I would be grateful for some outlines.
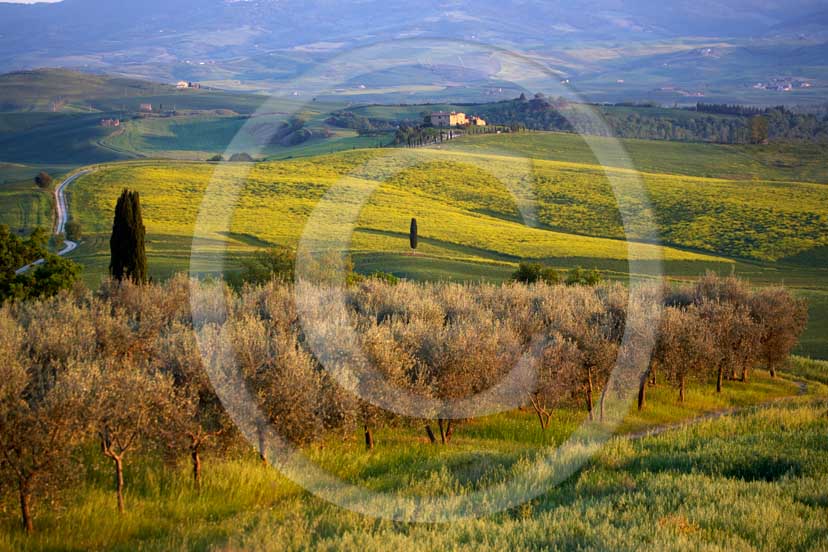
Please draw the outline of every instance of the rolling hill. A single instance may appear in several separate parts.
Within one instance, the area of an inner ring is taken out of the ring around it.
[[[325,76],[314,84],[330,92],[339,87],[366,83],[360,101],[399,101],[415,93],[421,100],[479,100],[494,90],[527,88],[550,90],[558,81],[515,69],[514,60],[497,52],[498,48],[518,52],[573,80],[579,90],[595,101],[652,98],[653,91],[668,85],[703,89],[708,96],[723,100],[743,97],[758,103],[774,103],[774,94],[742,96],[749,82],[782,75],[811,77],[824,84],[826,63],[813,57],[826,38],[824,6],[816,0],[797,0],[781,6],[775,2],[738,1],[672,2],[668,11],[652,0],[625,2],[612,0],[477,2],[472,7],[432,0],[415,4],[399,1],[330,2],[322,0],[294,3],[271,0],[154,0],[138,4],[100,0],[64,0],[60,3],[27,5],[0,3],[0,71],[50,66],[83,68],[174,82],[179,79],[204,81],[219,86],[280,92],[290,82],[332,58],[374,43],[383,43],[384,64],[355,63],[341,79]],[[480,52],[457,59],[460,43],[488,45]],[[815,103],[814,91],[795,92],[786,101]],[[721,59],[698,55],[712,47],[724,53]],[[681,95],[663,94],[665,100],[681,100]],[[619,88],[618,79],[628,82]]]
[[[800,351],[823,356],[828,352],[819,333],[824,329],[828,276],[819,260],[828,246],[828,188],[824,184],[766,180],[736,180],[651,172],[639,174],[649,195],[663,247],[647,243],[651,236],[637,224],[640,208],[633,190],[620,187],[618,200],[606,180],[609,172],[622,182],[633,172],[591,164],[583,157],[579,162],[524,158],[505,153],[514,137],[480,138],[480,145],[502,139],[500,152],[471,148],[464,152],[459,141],[447,149],[368,149],[251,165],[146,160],[103,165],[77,182],[69,192],[70,215],[82,224],[85,239],[71,258],[84,265],[87,283],[96,284],[108,269],[111,209],[124,186],[141,192],[151,271],[156,279],[192,268],[206,275],[238,270],[239,261],[258,249],[275,245],[294,247],[317,203],[330,192],[369,197],[353,228],[338,215],[332,216],[328,236],[336,241],[351,235],[349,249],[360,272],[382,271],[413,279],[506,280],[520,260],[533,259],[564,269],[580,266],[601,268],[609,278],[627,279],[632,258],[644,273],[656,268],[659,257],[667,278],[692,278],[709,269],[722,273],[735,272],[757,283],[785,283],[810,300],[812,320]],[[213,183],[219,191],[212,208],[225,211],[233,201],[220,190],[231,190],[241,177],[243,183],[228,226],[212,215],[195,231],[206,188]],[[420,243],[416,257],[410,254],[407,231],[411,216],[419,219]],[[626,211],[631,248],[624,240],[619,205]]]

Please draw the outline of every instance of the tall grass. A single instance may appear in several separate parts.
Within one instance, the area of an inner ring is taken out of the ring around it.
[[[689,550],[816,550],[828,547],[828,490],[828,452],[820,444],[828,428],[825,403],[821,401],[776,406],[695,425],[655,437],[630,442],[622,437],[611,440],[589,465],[565,483],[522,507],[499,514],[445,525],[403,524],[366,518],[321,501],[299,489],[252,458],[211,462],[201,494],[193,492],[185,469],[165,471],[150,463],[139,463],[129,472],[131,509],[123,516],[114,515],[114,499],[104,479],[93,475],[67,493],[60,506],[39,516],[40,532],[28,540],[17,529],[11,516],[3,516],[0,546],[10,550],[79,550],[83,549],[142,550],[213,549],[226,550],[501,550],[510,549]],[[476,487],[481,463],[503,466],[493,473],[507,477],[524,451],[505,448],[496,456],[480,454],[491,441],[471,436],[451,452],[426,446],[401,448],[389,440],[371,454],[346,443],[316,448],[311,452],[322,465],[339,467],[345,476],[378,489],[408,485],[417,493],[451,488],[462,495]]]

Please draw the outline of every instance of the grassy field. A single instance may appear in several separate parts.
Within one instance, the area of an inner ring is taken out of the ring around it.
[[[643,172],[753,181],[783,181],[828,183],[828,168],[824,161],[828,146],[817,144],[734,145],[625,139],[616,140],[600,137],[590,137],[590,142],[609,154],[601,160],[608,166],[626,166],[627,159],[618,159],[603,144],[619,143],[628,155],[633,167]],[[464,152],[515,156],[549,160],[596,164],[596,156],[583,137],[576,134],[549,132],[524,132],[515,134],[461,137],[440,147],[446,149],[456,149]]]
[[[372,194],[358,219],[350,246],[360,272],[386,271],[412,279],[506,280],[520,259],[532,258],[566,269],[573,266],[598,267],[610,278],[626,279],[630,271],[620,212],[626,213],[631,240],[647,240],[647,229],[637,224],[647,208],[637,200],[629,172],[590,165],[591,153],[578,136],[548,132],[463,138],[437,148],[360,150],[328,154],[329,140],[294,147],[295,155],[324,154],[246,166],[151,160],[107,165],[77,182],[69,192],[71,215],[81,222],[87,237],[72,257],[86,266],[86,282],[95,286],[107,269],[111,208],[125,185],[141,191],[153,277],[163,278],[189,267],[192,251],[201,271],[211,273],[237,269],[239,258],[270,244],[294,246],[314,205],[336,184],[349,193]],[[738,273],[759,284],[784,283],[810,300],[812,320],[799,352],[828,358],[824,337],[826,293],[825,253],[828,247],[828,189],[823,184],[787,181],[788,177],[815,172],[818,164],[805,154],[798,170],[780,168],[766,179],[757,179],[737,147],[642,141],[636,165],[646,160],[653,169],[672,170],[674,174],[647,172],[639,174],[652,203],[660,236],[667,248],[640,244],[632,254],[635,259],[656,259],[663,252],[665,274],[683,280],[707,270]],[[192,250],[194,223],[207,185],[215,176],[223,187],[249,170],[229,228],[209,228]],[[26,181],[2,186],[3,221],[18,229],[46,224],[51,200]],[[139,122],[157,136],[124,134],[163,150],[176,142],[182,133],[208,144],[243,123],[243,117],[215,117],[216,134],[203,136],[185,120],[149,119]],[[410,256],[407,241],[408,222],[413,215],[420,222],[420,246],[417,256]],[[708,158],[710,171],[733,174],[732,180],[691,175]],[[343,130],[338,139],[355,147],[369,145],[373,138],[358,138]],[[34,171],[34,166],[7,165],[10,171]],[[351,229],[338,225],[335,233],[347,236]],[[785,149],[774,147],[765,152],[772,157]],[[686,151],[685,164],[672,161]],[[532,159],[524,155],[571,160]],[[616,182],[616,199],[608,175]],[[226,251],[224,266],[218,253]]]
[[[617,200],[604,169],[599,166],[434,150],[365,150],[254,166],[246,176],[230,232],[284,245],[294,244],[313,205],[336,183],[357,192],[374,191],[361,215],[352,247],[354,253],[402,252],[409,219],[414,215],[421,222],[424,254],[505,261],[570,257],[612,260],[627,259],[621,216],[622,208],[628,218],[627,235],[632,240],[648,240],[648,228],[637,224],[648,207],[637,201],[634,182],[625,171],[609,172],[619,184]],[[828,244],[828,188],[817,184],[762,181],[746,185],[737,181],[648,173],[641,178],[652,202],[660,236],[669,247],[663,251],[666,261],[722,262],[721,256],[773,261],[822,248]],[[151,235],[190,236],[202,193],[214,175],[215,165],[162,163],[107,167],[79,181],[72,192],[72,211],[91,233],[108,231],[108,214],[121,187],[128,185],[143,192]],[[215,176],[229,182],[243,174],[247,167],[224,166]],[[650,246],[640,246],[640,258],[656,258]]]
[[[337,184],[349,193],[371,193],[354,230],[351,251],[354,255],[381,254],[399,255],[408,251],[407,234],[410,217],[420,220],[421,257],[514,265],[520,258],[569,259],[591,265],[611,262],[619,272],[628,272],[623,265],[630,255],[642,260],[664,258],[667,262],[696,263],[697,272],[707,266],[731,263],[717,256],[645,244],[637,245],[631,253],[623,240],[572,233],[572,228],[528,227],[521,217],[520,198],[516,198],[490,177],[447,158],[442,152],[393,150],[392,157],[385,157],[389,150],[362,151],[252,166],[224,165],[218,172],[215,165],[191,163],[146,163],[109,166],[79,180],[70,191],[70,210],[89,235],[108,235],[111,208],[124,185],[141,192],[152,258],[170,243],[179,255],[188,256],[197,214],[207,185],[215,176],[219,188],[225,188],[249,168],[229,228],[213,227],[197,238],[211,240],[204,254],[217,244],[226,243],[232,252],[271,243],[294,247],[310,212],[327,191]],[[97,252],[81,247],[77,259],[94,266],[94,254],[106,255],[106,249]],[[347,225],[337,222],[333,234],[347,236]],[[419,163],[414,168],[404,168],[410,162]],[[255,238],[253,246],[245,237]]]
[[[235,115],[202,114],[161,118],[147,118],[128,121],[120,132],[114,133],[102,140],[102,146],[136,157],[146,157],[195,160],[205,160],[217,154],[228,155],[237,152],[244,152],[268,159],[281,159],[325,154],[345,150],[376,147],[379,141],[388,142],[390,138],[360,137],[356,131],[326,127],[321,120],[327,113],[316,112],[311,114],[304,113],[311,116],[308,129],[325,129],[330,135],[326,137],[314,138],[298,145],[288,146],[267,143],[268,132],[273,132],[278,125],[287,119],[287,114],[264,115],[253,118]]]
[[[250,451],[239,451],[235,460],[205,459],[202,491],[194,492],[186,466],[168,467],[136,457],[126,464],[127,514],[117,516],[108,463],[91,444],[81,456],[86,468],[67,492],[36,504],[38,533],[27,540],[16,527],[14,503],[5,504],[0,519],[0,548],[11,550],[93,549],[129,550],[218,549],[456,550],[571,549],[634,550],[648,547],[663,550],[699,549],[716,550],[813,550],[828,547],[828,522],[825,517],[828,452],[821,444],[828,429],[824,387],[807,376],[826,381],[826,364],[796,360],[784,377],[772,381],[758,373],[753,384],[727,384],[725,395],[715,398],[710,385],[692,387],[684,407],[675,410],[675,389],[654,388],[646,412],[631,416],[620,432],[637,431],[731,407],[746,408],[742,413],[641,439],[613,438],[576,474],[523,506],[477,519],[462,520],[449,525],[409,524],[371,519],[328,504],[296,486],[273,469],[262,465]],[[311,460],[342,479],[379,491],[414,496],[449,494],[460,497],[517,474],[548,447],[561,443],[583,419],[580,413],[559,410],[550,429],[541,432],[532,413],[515,411],[460,424],[449,447],[428,446],[419,427],[378,431],[376,449],[367,454],[359,439],[329,439],[305,450]],[[794,397],[799,389],[787,377],[808,381],[807,395],[756,409],[749,408],[782,397]]]
[[[204,159],[227,151],[237,134],[244,127],[233,151],[250,151],[266,156],[287,157],[311,153],[326,153],[355,147],[376,146],[376,140],[362,141],[351,131],[333,130],[332,135],[296,147],[262,146],[260,137],[293,114],[300,113],[309,120],[309,128],[320,128],[331,111],[343,108],[345,103],[274,97],[209,89],[177,89],[173,86],[145,81],[57,70],[42,70],[0,75],[0,163],[69,165],[73,168],[87,164],[142,157],[181,159]],[[175,116],[137,117],[141,104],[151,104],[156,111],[175,111]],[[99,125],[102,118],[119,118],[124,122],[120,128],[106,128]],[[0,166],[0,182],[13,179],[13,173]]]
[[[0,224],[6,224],[14,231],[26,232],[35,227],[41,227],[49,229],[53,226],[53,202],[51,191],[40,190],[32,181],[24,181],[14,184],[8,184],[0,185],[0,203],[4,206],[0,213]]]
[[[357,151],[248,166],[189,163],[145,161],[107,166],[78,181],[69,192],[71,214],[81,222],[87,237],[72,257],[86,266],[85,280],[94,287],[108,267],[108,239],[112,206],[124,185],[141,191],[152,275],[159,279],[189,268],[192,253],[200,271],[211,273],[238,269],[238,259],[268,244],[294,246],[315,203],[337,182],[352,192],[374,191],[356,223],[350,248],[360,272],[386,271],[406,278],[504,281],[520,259],[533,258],[564,269],[575,266],[598,267],[610,278],[626,279],[630,271],[617,202],[601,167],[557,161],[533,161],[461,151],[384,149]],[[652,199],[663,239],[679,246],[663,248],[665,275],[679,280],[695,277],[708,268],[723,274],[734,272],[760,285],[783,283],[810,301],[812,317],[799,352],[827,359],[828,345],[824,338],[828,276],[818,252],[825,248],[828,189],[819,184],[766,181],[749,182],[649,173],[642,177]],[[214,228],[199,236],[199,246],[193,249],[193,229],[205,188],[214,176],[225,186],[250,168],[229,228]],[[410,217],[418,217],[421,243],[416,256],[410,255],[407,238]],[[527,209],[527,193],[515,184],[529,179],[538,185],[535,208]],[[654,258],[659,251],[649,245],[635,249],[639,259]],[[350,229],[337,226],[335,234],[347,235]],[[737,259],[740,255],[760,257],[756,260]],[[630,218],[636,221],[634,203]]]
[[[78,166],[86,164],[127,159],[133,155],[103,147],[100,142],[115,130],[99,126],[102,118],[118,117],[118,113],[100,112],[97,113],[18,113],[0,114],[0,125],[6,125],[6,131],[0,131],[0,161],[44,165],[65,165]]]

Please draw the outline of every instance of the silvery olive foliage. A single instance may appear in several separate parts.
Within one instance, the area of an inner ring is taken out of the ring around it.
[[[7,304],[0,309],[0,458],[3,491],[19,494],[24,528],[33,530],[31,504],[72,474],[76,447],[95,442],[113,467],[118,508],[125,510],[130,481],[122,466],[138,451],[171,461],[189,461],[197,488],[213,454],[233,455],[252,446],[264,460],[271,460],[267,437],[276,434],[286,443],[303,446],[329,438],[364,439],[368,448],[375,447],[374,432],[379,427],[411,425],[424,429],[431,442],[447,444],[462,431],[463,420],[438,407],[416,420],[377,405],[421,398],[439,405],[478,396],[493,411],[518,408],[532,413],[545,430],[561,408],[577,409],[598,423],[617,383],[629,378],[644,389],[656,378],[675,386],[680,401],[692,382],[717,383],[719,388],[728,380],[748,380],[750,369],[762,365],[773,372],[794,347],[806,321],[806,306],[781,287],[756,291],[737,279],[706,275],[695,284],[671,288],[653,284],[633,295],[620,283],[579,286],[510,283],[499,286],[484,284],[390,282],[368,278],[344,288],[324,283],[303,295],[295,293],[297,284],[276,280],[235,291],[221,282],[198,282],[179,275],[163,283],[106,282],[95,292],[80,287],[45,300]],[[320,360],[301,321],[300,309],[316,309],[324,323],[313,331],[332,342],[353,341]],[[506,394],[486,394],[511,376],[516,366],[527,366],[532,377]],[[612,374],[619,361],[647,354],[645,373]],[[653,349],[646,347],[646,329],[639,320],[657,320]],[[244,411],[253,421],[251,427],[238,427],[227,411]]]

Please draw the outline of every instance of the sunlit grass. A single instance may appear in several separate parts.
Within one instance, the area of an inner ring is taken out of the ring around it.
[[[245,177],[228,230],[209,220],[200,237],[230,243],[232,247],[246,247],[229,236],[250,236],[261,242],[295,247],[310,212],[332,186],[348,186],[355,192],[372,191],[369,201],[360,212],[351,244],[352,253],[403,253],[407,251],[407,229],[412,216],[420,221],[420,254],[426,257],[515,263],[522,258],[577,258],[596,261],[663,258],[668,261],[721,262],[721,258],[644,243],[630,249],[625,241],[606,230],[606,238],[592,236],[578,228],[575,219],[559,228],[546,223],[534,228],[520,213],[526,199],[514,195],[475,160],[471,165],[433,153],[394,153],[388,158],[384,150],[371,150],[323,157],[257,165],[245,175],[246,167],[225,167],[216,173],[213,165],[185,163],[111,165],[78,181],[71,192],[71,210],[89,234],[106,234],[109,230],[112,206],[124,186],[140,191],[151,252],[156,236],[192,237],[207,185],[212,181],[221,189],[231,185],[235,178]],[[349,235],[350,229],[345,222],[331,221],[333,236]],[[519,167],[500,169],[502,179],[519,178]],[[542,223],[552,206],[540,199],[538,211]],[[609,200],[604,225],[618,216]]]
[[[235,460],[205,455],[203,490],[194,490],[186,463],[167,468],[156,458],[136,456],[126,464],[128,512],[118,517],[111,485],[111,466],[92,443],[80,453],[85,466],[79,480],[50,501],[36,501],[36,535],[27,539],[17,527],[15,503],[9,498],[0,517],[0,547],[11,550],[135,550],[205,549],[209,548],[391,550],[550,548],[634,549],[645,545],[676,549],[701,546],[815,549],[828,544],[823,508],[828,505],[828,452],[819,444],[828,428],[824,403],[811,397],[699,424],[642,440],[612,439],[588,465],[567,482],[518,509],[449,525],[405,524],[376,520],[343,510],[308,494],[259,461],[251,451],[234,453]],[[523,460],[563,441],[583,419],[583,412],[561,410],[549,430],[542,431],[531,411],[504,413],[460,424],[449,447],[428,444],[421,423],[376,431],[376,448],[368,453],[359,435],[331,436],[305,450],[310,459],[341,478],[381,492],[399,492],[409,496],[457,493],[461,496],[511,475]],[[621,430],[691,418],[707,410],[761,404],[783,395],[795,395],[798,388],[785,378],[770,379],[757,373],[750,385],[731,383],[721,397],[711,397],[710,389],[694,385],[684,408],[676,409],[675,392],[665,386],[652,390],[645,413],[630,416]],[[825,378],[818,365],[796,360],[792,368],[798,375],[804,370]]]

